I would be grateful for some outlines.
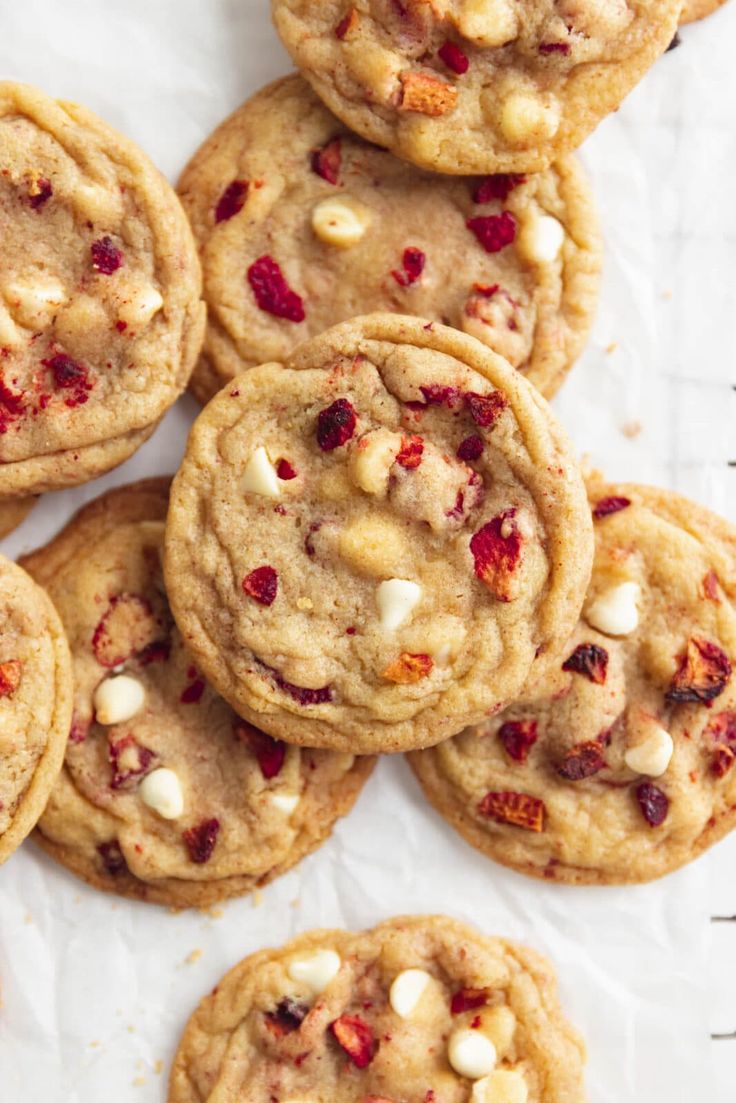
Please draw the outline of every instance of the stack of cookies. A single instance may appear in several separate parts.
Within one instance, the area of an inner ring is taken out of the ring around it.
[[[595,311],[603,248],[589,187],[573,151],[674,39],[682,0],[584,4],[574,0],[272,0],[276,28],[300,70],[257,93],[214,132],[184,170],[177,197],[141,152],[86,110],[16,84],[0,84],[0,525],[8,532],[42,492],[91,480],[124,460],[148,437],[188,382],[202,404],[179,472],[110,491],[84,507],[52,542],[16,564],[1,561],[0,704],[4,717],[0,766],[0,861],[30,832],[49,854],[95,887],[143,901],[180,907],[204,906],[268,883],[317,847],[356,800],[380,753],[404,752],[430,803],[474,847],[521,872],[566,883],[644,882],[682,865],[732,829],[736,804],[736,529],[678,495],[584,474],[548,403],[582,350]],[[363,935],[318,931],[238,965],[192,1017],[171,1074],[171,1103],[199,1100],[526,1103],[582,1102],[583,1045],[561,1016],[549,966],[530,952],[440,918],[395,920]]]

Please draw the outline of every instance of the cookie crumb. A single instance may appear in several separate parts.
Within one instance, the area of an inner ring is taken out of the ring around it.
[[[184,964],[190,965],[194,964],[202,957],[203,953],[202,949],[198,948],[195,948],[188,954],[184,960]]]
[[[641,434],[643,427],[640,421],[636,420],[632,420],[625,423],[621,426],[621,432],[626,438],[632,440],[637,438]]]
[[[264,898],[263,893],[260,889],[255,889],[252,894],[252,902],[254,908],[259,908],[263,903]]]
[[[605,352],[609,355],[616,351],[618,347],[618,342],[612,340],[606,347]]]

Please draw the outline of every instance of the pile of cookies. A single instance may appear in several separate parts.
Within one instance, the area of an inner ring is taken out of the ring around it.
[[[0,862],[28,836],[90,885],[144,902],[201,907],[268,883],[318,847],[356,800],[379,754],[404,752],[430,803],[464,838],[495,861],[555,882],[603,884],[649,881],[687,862],[733,828],[736,790],[736,529],[680,496],[583,472],[548,403],[583,348],[597,302],[603,248],[589,186],[573,151],[674,40],[682,0],[527,0],[272,0],[276,28],[300,70],[257,93],[211,135],[184,170],[177,196],[140,150],[86,110],[18,84],[0,83],[0,527],[7,533],[45,492],[90,481],[130,457],[189,383],[202,404],[179,472],[110,491],[84,507],[52,542],[15,564],[0,560]],[[583,1099],[583,1045],[561,1016],[550,966],[529,951],[438,917],[396,919],[362,935],[317,931],[237,965],[190,1020],[171,1076],[171,1103],[213,1098],[285,1103],[326,1098],[361,1103],[571,1103]]]

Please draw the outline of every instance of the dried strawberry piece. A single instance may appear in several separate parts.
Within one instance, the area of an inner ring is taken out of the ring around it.
[[[138,595],[124,593],[111,598],[108,608],[95,629],[92,640],[92,648],[99,665],[110,668],[120,665],[128,659],[145,651],[147,647],[160,639],[161,623],[156,619],[148,602]]]
[[[20,685],[22,674],[22,663],[16,659],[0,662],[0,698],[12,697]]]
[[[28,202],[32,209],[39,211],[53,194],[53,188],[51,182],[47,178],[38,177],[29,188],[28,197]]]
[[[470,540],[470,549],[475,561],[475,574],[491,591],[499,602],[508,602],[512,600],[512,582],[522,554],[522,537],[516,519],[517,510],[513,508],[503,512],[484,525]]]
[[[287,997],[280,1001],[275,1010],[265,1014],[266,1024],[271,1032],[277,1037],[283,1037],[298,1030],[309,1012],[309,1008],[290,997]]]
[[[477,435],[471,435],[463,440],[458,447],[456,456],[465,462],[471,462],[479,459],[484,450],[485,444],[482,438]]]
[[[249,189],[249,181],[237,179],[231,182],[224,190],[215,208],[215,224],[229,220],[241,211],[246,201]]]
[[[621,496],[609,496],[602,499],[597,502],[592,511],[593,517],[599,519],[622,510],[630,506],[632,501],[629,498]]]
[[[206,683],[202,678],[197,678],[185,687],[180,696],[180,702],[184,704],[197,704],[201,699],[206,688]]]
[[[277,687],[297,701],[300,705],[307,706],[332,702],[334,695],[334,691],[332,685],[316,688],[302,687],[286,681],[278,671],[261,660],[256,659],[257,664],[270,674]]]
[[[264,780],[270,780],[279,774],[284,764],[286,753],[286,744],[279,740],[275,739],[244,721],[238,721],[235,728],[235,734],[240,741],[246,744],[257,759]]]
[[[636,796],[643,815],[648,824],[653,827],[660,826],[666,818],[669,810],[669,800],[663,791],[657,786],[649,782],[645,782],[636,787]]]
[[[473,201],[477,204],[485,204],[494,200],[504,201],[515,188],[526,182],[526,176],[521,174],[494,174],[485,177],[479,182],[473,193]]]
[[[711,568],[705,575],[702,580],[703,593],[706,598],[716,603],[720,604],[719,587],[719,581],[716,572]]]
[[[51,371],[56,387],[61,390],[72,391],[71,395],[64,400],[67,406],[72,407],[84,404],[88,401],[88,392],[93,389],[94,383],[90,380],[88,368],[62,353],[58,353],[51,357],[41,361],[42,365]]]
[[[448,40],[443,45],[438,51],[438,55],[448,68],[457,74],[462,75],[466,73],[469,67],[469,60],[467,56],[458,45]]]
[[[242,586],[244,592],[259,603],[265,606],[271,606],[276,599],[278,587],[278,575],[275,569],[270,566],[266,565],[253,570],[243,579]]]
[[[124,255],[109,236],[105,236],[92,243],[90,248],[93,268],[101,274],[111,275],[123,265]]]
[[[484,298],[490,299],[496,295],[500,289],[500,284],[487,285],[483,285],[476,282],[473,285],[473,290],[479,295]]]
[[[428,654],[414,654],[407,652],[402,652],[400,656],[389,664],[382,673],[383,678],[396,684],[413,684],[430,675],[433,668],[433,661]]]
[[[498,731],[498,735],[508,755],[517,762],[524,764],[527,760],[531,748],[536,742],[538,738],[538,726],[536,720],[523,720],[519,721],[509,721],[503,724]]]
[[[608,653],[603,647],[590,643],[580,643],[562,665],[564,671],[574,672],[583,675],[595,684],[602,685],[606,682],[608,659]]]
[[[575,782],[593,776],[606,766],[606,762],[602,752],[601,744],[596,741],[586,741],[577,744],[568,751],[563,760],[557,767],[558,774],[566,780]]]
[[[0,435],[7,432],[11,424],[21,416],[25,408],[24,393],[13,391],[0,375]]]
[[[730,746],[718,744],[713,750],[712,755],[712,772],[718,778],[724,777],[732,767],[736,756],[736,751]]]
[[[247,277],[259,308],[272,315],[296,323],[301,323],[306,317],[302,298],[290,288],[277,262],[271,256],[265,255],[257,259],[248,269]]]
[[[478,806],[478,812],[482,815],[500,822],[538,832],[543,831],[545,810],[544,802],[527,794],[511,791],[491,791],[486,794]]]
[[[406,437],[402,437],[401,447],[396,457],[396,462],[405,469],[414,469],[421,465],[424,448],[424,443],[422,438],[417,435],[413,435]]]
[[[704,735],[713,739],[716,743],[736,746],[736,712],[730,710],[726,710],[711,718],[705,730]]]
[[[489,253],[496,253],[515,241],[517,230],[517,223],[515,218],[508,210],[496,215],[480,216],[467,220],[466,225],[476,237],[481,246]]]
[[[421,276],[426,264],[426,257],[425,253],[417,248],[409,247],[404,250],[402,261],[403,271],[393,270],[392,275],[398,284],[403,287],[409,286],[415,283]]]
[[[354,29],[358,22],[359,18],[357,11],[354,7],[351,7],[345,16],[340,21],[335,28],[335,36],[341,40],[345,39],[349,32]]]
[[[323,147],[314,151],[311,157],[311,167],[315,173],[332,185],[339,185],[342,160],[342,143],[340,137],[335,137]]]
[[[556,53],[569,54],[571,47],[569,43],[563,42],[552,42],[550,43],[541,43],[538,48],[540,53],[544,55],[548,55]]]
[[[324,451],[331,451],[343,445],[353,437],[356,427],[357,420],[356,411],[348,399],[344,398],[339,398],[328,407],[319,412],[317,423],[317,440],[320,448]]]
[[[451,409],[458,405],[462,399],[462,395],[458,388],[449,385],[429,384],[420,386],[421,393],[425,401],[426,405],[445,405]]]
[[[128,783],[141,777],[151,770],[157,758],[156,754],[150,749],[138,743],[133,735],[127,735],[121,739],[109,742],[108,753],[112,770],[111,789],[116,790],[130,787]]]
[[[366,1068],[374,1058],[377,1050],[377,1045],[371,1028],[360,1016],[344,1014],[330,1024],[330,1029],[337,1042],[347,1054],[354,1065],[360,1069]]]
[[[182,837],[188,851],[190,860],[196,864],[204,864],[210,859],[215,847],[220,829],[220,823],[215,817],[201,822],[183,832]]]
[[[108,874],[112,876],[116,876],[128,871],[127,863],[117,840],[113,840],[105,843],[98,844],[96,848],[102,860],[103,867]]]
[[[450,1008],[451,1014],[456,1015],[485,1006],[488,1002],[490,994],[488,989],[467,987],[461,989],[454,993],[451,999]]]
[[[277,477],[283,481],[290,481],[297,477],[297,471],[289,461],[283,458],[282,458],[277,461],[276,469]]]
[[[717,645],[701,637],[691,637],[687,642],[685,653],[678,659],[678,666],[670,686],[665,695],[668,702],[679,703],[698,702],[705,703],[718,697],[726,687],[732,672],[732,664],[725,652]]]
[[[471,392],[465,393],[464,400],[475,423],[482,428],[490,428],[494,426],[500,415],[508,406],[508,400],[497,390],[488,395],[483,395]]]

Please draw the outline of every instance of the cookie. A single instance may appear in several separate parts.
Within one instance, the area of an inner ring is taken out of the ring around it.
[[[21,567],[0,556],[0,863],[6,860],[27,836],[37,822],[61,768],[71,719],[73,686],[69,651],[61,622],[48,596]]]
[[[200,906],[251,890],[286,871],[328,837],[337,819],[350,810],[374,764],[345,754],[289,748],[242,721],[207,684],[186,652],[170,617],[160,566],[169,481],[152,479],[106,493],[75,516],[57,538],[25,561],[34,575],[48,585],[69,633],[76,685],[74,719],[64,767],[35,836],[47,852],[93,886],[144,901],[181,907]]]
[[[535,172],[543,170],[562,155],[577,147],[608,113],[612,113],[669,44],[676,30],[683,0],[602,0],[594,4],[571,0],[389,0],[271,0],[276,29],[294,61],[332,112],[357,133],[420,167],[450,174]]]
[[[712,513],[670,492],[635,485],[609,486],[595,479],[588,486],[596,531],[596,554],[592,582],[581,619],[559,667],[507,711],[431,751],[411,756],[409,760],[431,803],[470,842],[492,858],[526,873],[561,882],[603,884],[649,881],[685,864],[726,834],[736,823],[736,681],[731,674],[736,655],[736,529]]]
[[[686,0],[680,19],[680,25],[684,25],[696,21],[703,19],[717,10],[725,3],[725,0]]]
[[[34,507],[37,501],[36,497],[22,499],[9,499],[5,501],[0,501],[0,539],[4,538],[22,523]]]
[[[160,418],[186,386],[201,347],[205,317],[197,252],[186,218],[171,187],[138,148],[83,107],[55,101],[30,86],[0,82],[0,418],[0,497],[22,496],[88,481],[128,458],[153,431]]]
[[[265,949],[248,957],[226,975],[190,1018],[174,1060],[167,1103],[205,1103],[209,1101],[329,1100],[333,1103],[426,1103],[433,1100],[480,1103],[584,1103],[584,1044],[562,1014],[554,969],[540,954],[510,941],[485,936],[464,923],[441,916],[397,917],[367,931],[319,930],[304,933],[279,949]]]
[[[357,314],[383,310],[414,314],[464,330],[499,352],[547,397],[554,393],[583,347],[597,303],[601,256],[600,234],[588,183],[576,159],[567,156],[536,176],[507,175],[461,179],[425,173],[351,134],[323,105],[301,77],[292,76],[272,84],[243,105],[208,138],[181,177],[179,191],[200,248],[209,318],[204,350],[191,386],[204,402],[244,367],[284,358],[297,343]],[[268,270],[292,296],[264,297],[258,274]]]
[[[174,482],[166,536],[166,578],[174,615],[205,675],[243,717],[286,741],[365,754],[429,746],[514,698],[535,664],[551,663],[577,620],[589,574],[592,551],[591,522],[582,480],[561,430],[536,390],[499,357],[473,338],[419,319],[379,314],[347,322],[300,346],[284,362],[248,369],[217,395],[195,422],[182,466]]]

